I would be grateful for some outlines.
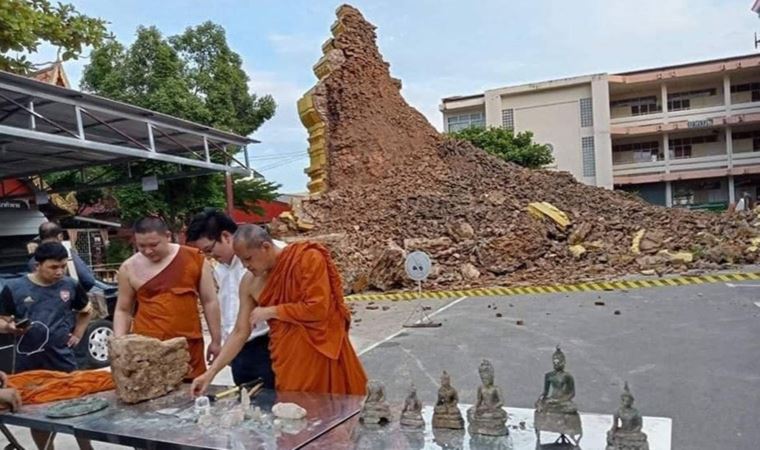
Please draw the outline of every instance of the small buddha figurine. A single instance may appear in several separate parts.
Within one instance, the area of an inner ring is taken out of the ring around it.
[[[629,389],[627,381],[624,386],[624,390],[621,396],[621,407],[617,410],[613,416],[613,423],[611,428],[607,434],[607,450],[649,450],[648,444],[647,435],[641,431],[643,422],[639,411],[633,407],[634,399]]]
[[[566,362],[565,356],[558,345],[552,359],[553,361],[554,370],[546,374],[544,380],[544,389],[536,404],[537,411],[562,414],[569,413],[577,413],[577,409],[573,401],[575,394],[574,378],[564,370]]]
[[[502,392],[498,386],[494,385],[494,369],[489,360],[483,360],[479,368],[480,377],[482,384],[478,387],[477,394],[477,400],[474,406],[467,411],[467,415],[469,424],[468,430],[471,435],[477,434],[491,436],[502,436],[509,433],[506,426],[507,414],[503,408],[504,404]]]
[[[573,401],[575,394],[575,387],[574,378],[565,370],[566,358],[558,345],[552,358],[554,370],[545,375],[543,392],[535,403],[534,426],[538,441],[540,444],[540,431],[548,431],[560,434],[560,442],[569,443],[567,437],[569,436],[575,446],[579,445],[582,434],[581,420],[576,406]]]
[[[432,419],[432,424],[433,428],[444,428],[458,430],[464,429],[464,420],[458,407],[458,392],[450,385],[450,375],[444,370],[441,379],[441,385],[438,391],[438,395],[437,402],[434,408],[434,413]]]
[[[417,428],[424,428],[425,424],[422,414],[422,405],[417,396],[416,387],[412,383],[408,396],[406,397],[401,415],[400,424],[404,427],[419,429]]]
[[[391,413],[390,408],[385,400],[384,387],[381,382],[374,380],[369,380],[367,387],[368,392],[360,414],[360,421],[365,424],[385,424],[391,421]]]

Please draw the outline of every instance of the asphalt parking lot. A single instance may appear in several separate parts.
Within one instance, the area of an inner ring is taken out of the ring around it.
[[[509,406],[531,408],[542,389],[543,374],[552,368],[551,355],[559,343],[568,358],[567,370],[576,378],[576,402],[583,412],[610,414],[617,409],[624,381],[629,381],[639,409],[644,416],[670,417],[673,421],[672,449],[757,450],[760,439],[758,420],[760,409],[760,305],[760,284],[744,282],[733,287],[722,283],[621,291],[480,298],[422,301],[433,310],[446,307],[433,317],[444,324],[439,328],[402,329],[400,334],[371,342],[360,338],[359,349],[370,377],[383,381],[390,401],[401,402],[411,381],[415,383],[423,403],[434,404],[441,370],[448,370],[462,402],[473,403],[478,382],[478,366],[483,358],[492,360],[496,370],[496,382],[501,386]],[[377,312],[356,307],[363,326],[388,321]],[[353,334],[362,335],[361,326]]]

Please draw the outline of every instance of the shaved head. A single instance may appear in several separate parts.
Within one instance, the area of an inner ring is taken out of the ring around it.
[[[265,229],[257,225],[249,224],[239,226],[233,237],[233,247],[236,254],[244,266],[252,273],[257,276],[265,274],[275,266],[280,249],[276,247],[271,237]]]
[[[234,235],[234,245],[243,245],[249,248],[256,248],[261,247],[262,244],[266,242],[272,244],[272,238],[264,228],[260,226],[252,224],[240,225]]]

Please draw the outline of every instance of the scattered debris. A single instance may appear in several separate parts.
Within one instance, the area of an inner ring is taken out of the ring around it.
[[[503,316],[502,313],[497,313],[494,315],[498,318],[501,318]]]
[[[390,306],[382,306],[382,310],[385,311],[389,310],[390,308]]]
[[[364,308],[367,310],[379,310],[380,308],[379,306],[375,305],[368,305]]]
[[[275,220],[272,225],[274,235],[286,239],[308,238],[329,245],[349,293],[377,290],[413,289],[417,286],[403,275],[403,257],[409,251],[424,250],[433,258],[433,271],[425,282],[425,289],[472,288],[481,286],[547,284],[607,279],[638,272],[647,275],[665,274],[685,265],[691,269],[711,269],[714,265],[750,262],[760,257],[758,233],[753,212],[717,214],[654,206],[629,193],[580,184],[569,173],[521,168],[465,143],[445,137],[401,97],[401,82],[392,76],[377,47],[375,29],[354,7],[342,6],[333,37],[323,47],[325,54],[314,69],[320,80],[303,99],[302,120],[320,135],[310,136],[310,143],[320,139],[321,149],[311,148],[312,159],[323,165],[309,169],[310,187],[316,194],[301,203],[283,221]],[[636,259],[651,256],[644,268]]]
[[[524,321],[522,320],[517,320],[516,323],[516,325],[520,326],[524,325]]]
[[[621,315],[621,311],[619,310],[615,310],[614,313],[614,315]]]
[[[605,306],[605,302],[603,301],[596,301],[595,300],[594,305],[599,306]]]

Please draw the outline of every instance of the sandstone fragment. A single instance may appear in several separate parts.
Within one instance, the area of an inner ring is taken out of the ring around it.
[[[116,387],[116,393],[119,399],[127,403],[134,403],[159,397],[164,395],[176,389],[183,380],[190,370],[190,356],[186,339],[182,337],[161,341],[157,339],[134,334],[130,334],[119,338],[112,338],[109,342],[109,353],[111,360],[111,371]]]

